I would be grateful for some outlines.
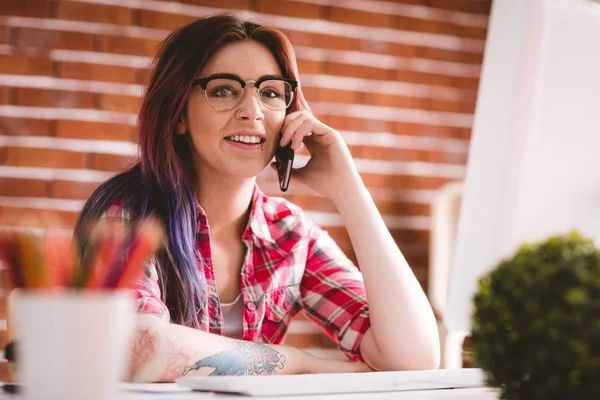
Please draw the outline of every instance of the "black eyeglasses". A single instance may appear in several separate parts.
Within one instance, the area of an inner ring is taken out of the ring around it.
[[[257,80],[243,80],[236,75],[232,74],[216,74],[208,77],[195,80],[192,85],[198,85],[203,89],[207,102],[214,108],[220,110],[229,110],[233,108],[240,102],[244,95],[244,89],[247,84],[251,83],[255,87],[257,97],[261,103],[267,108],[274,111],[279,111],[287,109],[292,103],[294,92],[298,86],[298,82],[294,80],[280,77],[267,75],[262,77]]]

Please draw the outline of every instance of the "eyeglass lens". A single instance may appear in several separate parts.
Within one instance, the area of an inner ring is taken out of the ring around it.
[[[243,88],[239,82],[231,79],[214,79],[207,83],[206,92],[206,97],[211,106],[218,109],[225,110],[233,108],[240,100],[243,94]],[[279,80],[266,80],[261,83],[258,89],[258,96],[263,105],[272,110],[284,110],[290,105],[292,98],[292,86],[287,82]]]

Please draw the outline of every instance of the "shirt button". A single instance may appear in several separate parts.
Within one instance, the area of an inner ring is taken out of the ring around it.
[[[251,311],[255,311],[256,309],[256,305],[252,302],[247,302],[246,304],[246,308]]]

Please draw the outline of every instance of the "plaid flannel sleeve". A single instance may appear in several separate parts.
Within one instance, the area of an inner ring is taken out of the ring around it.
[[[310,225],[310,238],[307,261],[301,287],[302,302],[305,314],[322,329],[322,331],[335,341],[340,349],[346,356],[355,361],[363,361],[360,351],[360,344],[364,335],[370,326],[369,312],[363,278],[359,270],[346,256],[327,232],[315,225]]]
[[[158,281],[158,276],[155,258],[153,257],[145,264],[144,272],[132,283],[132,288],[134,292],[134,297],[136,301],[137,309],[139,313],[155,315],[164,320],[170,321],[170,314],[168,308],[161,299],[161,293]],[[117,204],[108,208],[101,217],[101,219],[119,220],[126,224],[130,222],[130,216],[129,212]]]

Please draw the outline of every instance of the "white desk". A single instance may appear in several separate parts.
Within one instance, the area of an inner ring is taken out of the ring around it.
[[[122,395],[113,400],[201,400],[206,399],[223,400],[414,400],[496,400],[500,397],[497,392],[483,386],[483,376],[480,370],[475,369],[466,370],[410,371],[355,374],[297,375],[265,377],[216,377],[200,378],[200,385],[195,380],[192,385],[178,384],[122,384]],[[17,400],[23,397],[0,392],[0,400]],[[194,391],[190,388],[227,391],[230,393]],[[232,392],[247,393],[255,396],[232,394]],[[277,393],[289,393],[281,396]],[[83,400],[81,399],[63,399],[67,400]]]
[[[136,394],[126,400],[227,400],[338,400],[498,400],[499,396],[497,392],[490,389],[478,388],[476,389],[455,389],[402,392],[360,393],[354,394],[295,396],[251,397],[224,394],[202,393],[157,394]],[[0,400],[6,400],[3,396]]]
[[[331,400],[422,400],[498,400],[499,396],[496,392],[490,389],[478,388],[474,389],[456,389],[425,391],[397,392],[367,393],[332,395],[324,395],[272,397],[249,397],[234,395],[197,392],[167,393],[129,393],[124,395],[120,400],[224,400]],[[1,393],[0,400],[20,400],[23,396]]]

